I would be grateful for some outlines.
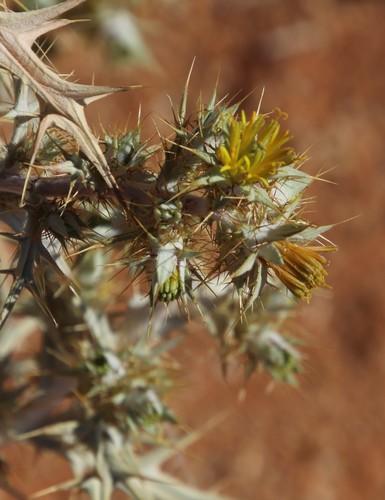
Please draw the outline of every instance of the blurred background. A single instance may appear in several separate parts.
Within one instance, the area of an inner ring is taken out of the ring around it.
[[[296,151],[306,151],[310,158],[305,167],[310,173],[329,172],[323,177],[331,182],[315,182],[310,193],[317,198],[308,217],[317,224],[339,223],[328,235],[341,249],[331,257],[328,280],[335,290],[315,295],[310,304],[299,309],[295,328],[303,340],[304,369],[297,388],[284,385],[273,386],[266,374],[256,375],[246,382],[241,367],[234,366],[224,380],[215,346],[204,333],[192,331],[177,353],[183,369],[183,387],[174,393],[172,405],[186,427],[196,430],[217,417],[219,422],[183,455],[168,463],[169,470],[196,486],[216,488],[238,500],[356,500],[385,498],[385,399],[381,391],[385,381],[384,290],[385,252],[380,246],[385,243],[385,149],[384,144],[385,122],[385,3],[381,0],[149,0],[102,2],[94,0],[74,12],[73,18],[87,17],[93,20],[60,31],[50,58],[61,73],[73,72],[77,82],[110,85],[144,84],[145,89],[112,96],[91,106],[87,115],[97,131],[102,126],[135,126],[140,105],[143,120],[143,138],[172,133],[163,120],[172,118],[170,99],[176,108],[191,65],[195,57],[189,92],[189,109],[192,114],[201,95],[206,102],[217,84],[219,96],[236,96],[236,101],[250,94],[242,106],[248,111],[257,108],[263,87],[262,113],[277,107],[288,113],[287,127],[292,131]],[[14,483],[29,493],[72,476],[66,465],[53,455],[38,456],[27,447],[10,450],[10,462],[19,466],[14,473]],[[56,493],[46,498],[63,499],[69,495]],[[49,1],[32,4],[48,5]]]

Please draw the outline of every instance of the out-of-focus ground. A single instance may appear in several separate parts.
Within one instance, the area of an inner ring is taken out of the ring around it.
[[[325,177],[333,183],[316,182],[310,193],[318,197],[308,218],[320,224],[339,222],[358,216],[337,226],[328,234],[341,250],[332,256],[328,280],[335,290],[320,293],[298,313],[298,330],[305,341],[305,369],[297,389],[282,385],[272,389],[267,376],[254,376],[244,385],[240,369],[230,374],[226,382],[222,377],[215,348],[204,334],[192,332],[179,353],[187,385],[175,393],[173,405],[183,422],[195,430],[226,409],[231,414],[189,450],[187,454],[170,462],[170,469],[193,484],[205,487],[216,485],[223,492],[241,500],[379,500],[385,498],[385,332],[385,253],[382,246],[385,242],[385,33],[384,29],[385,5],[384,1],[292,0],[185,0],[178,2],[158,2],[142,14],[158,21],[146,35],[158,67],[155,73],[137,66],[125,68],[109,65],[97,43],[86,44],[76,35],[67,36],[56,54],[55,65],[63,72],[74,70],[79,82],[88,83],[93,73],[97,84],[146,84],[148,89],[114,96],[93,107],[88,114],[95,124],[101,115],[103,124],[115,123],[124,126],[129,115],[135,117],[140,101],[145,119],[144,135],[155,134],[154,118],[163,133],[168,133],[158,116],[171,118],[168,93],[176,106],[192,60],[196,58],[190,89],[190,110],[194,108],[200,92],[207,100],[220,72],[218,94],[244,96],[255,89],[243,106],[248,110],[257,107],[261,91],[265,87],[262,111],[267,112],[276,106],[289,113],[287,124],[293,134],[296,150],[309,150],[308,170],[313,173],[330,170]],[[11,462],[20,464],[13,481],[29,493],[69,477],[69,471],[54,456],[40,457],[25,449],[12,453]],[[68,498],[67,494],[51,494],[50,499]],[[247,390],[243,401],[238,397],[243,386]]]

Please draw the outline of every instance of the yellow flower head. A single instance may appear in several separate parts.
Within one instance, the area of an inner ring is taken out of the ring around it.
[[[268,180],[282,166],[293,163],[296,155],[291,147],[283,147],[291,138],[286,131],[280,134],[280,125],[277,119],[268,119],[263,115],[253,112],[248,122],[245,114],[242,110],[241,120],[231,117],[224,145],[219,146],[216,152],[217,157],[222,165],[220,171],[227,174],[234,184],[249,184],[260,182],[267,187],[269,186]]]
[[[298,298],[306,300],[308,302],[314,289],[320,286],[327,287],[325,280],[327,273],[323,266],[328,264],[328,260],[319,253],[322,252],[333,251],[337,248],[333,246],[328,247],[318,246],[301,246],[290,242],[285,241],[274,243],[282,257],[283,265],[270,264],[276,275],[285,286]]]

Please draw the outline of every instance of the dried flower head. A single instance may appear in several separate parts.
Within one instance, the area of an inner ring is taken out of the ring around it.
[[[327,287],[325,280],[327,274],[325,267],[328,263],[327,259],[320,253],[337,250],[335,246],[303,246],[287,241],[273,243],[282,257],[282,265],[270,264],[276,275],[285,286],[298,298],[306,300],[308,302],[314,289],[318,287]]]

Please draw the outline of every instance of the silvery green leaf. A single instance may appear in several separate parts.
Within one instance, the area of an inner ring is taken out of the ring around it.
[[[48,495],[51,495],[60,491],[65,491],[74,490],[82,485],[83,481],[83,477],[77,477],[50,487],[46,488],[35,493],[28,498],[35,499],[45,497]],[[97,497],[100,498],[102,497]]]
[[[67,420],[69,421],[55,423],[21,434],[20,433],[17,437],[19,441],[26,440],[41,436],[54,436],[54,437],[66,435],[74,435],[78,427],[79,423],[75,420]]]
[[[290,383],[296,383],[295,375],[299,370],[299,365],[300,357],[298,353],[292,345],[276,331],[265,330],[259,337],[256,343],[257,349],[264,363],[274,378],[278,380],[284,380]]]
[[[226,180],[224,176],[220,173],[218,168],[214,167],[213,169],[209,169],[203,177],[200,177],[194,181],[194,186],[198,187],[201,186],[211,186],[214,184],[218,184],[222,182],[226,182]]]
[[[250,271],[253,267],[257,258],[257,256],[255,253],[251,253],[242,264],[230,277],[234,278],[238,277]]]
[[[316,227],[307,227],[302,231],[294,235],[294,234],[288,238],[287,237],[288,241],[301,243],[315,240],[323,233],[329,230],[333,227],[333,224],[327,225]]]
[[[263,228],[257,233],[256,238],[256,242],[259,243],[278,241],[284,240],[289,238],[289,237],[304,231],[309,225],[302,223],[296,223],[292,223],[282,224],[280,225],[276,224]]]
[[[313,180],[310,176],[299,176],[301,177],[284,179],[280,182],[274,185],[272,192],[272,197],[281,205],[285,205],[290,202],[289,208],[292,209],[293,205],[297,205],[295,202],[297,198],[300,202],[300,195],[309,185]],[[291,214],[294,210],[290,210]]]
[[[264,188],[256,184],[254,185],[249,185],[239,186],[238,189],[249,201],[253,202],[257,202],[262,204],[268,207],[274,211],[274,212],[278,212],[277,204],[273,202],[265,188]]]
[[[214,166],[215,165],[215,161],[212,154],[210,154],[202,150],[198,149],[194,149],[193,151],[192,149],[192,153],[208,165]]]
[[[302,177],[306,178],[310,177],[311,179],[311,176],[305,172],[298,169],[292,166],[288,165],[280,168],[277,170],[276,174],[272,176],[272,179],[277,179],[295,177]]]
[[[95,339],[99,342],[100,346],[111,349],[115,347],[118,340],[116,336],[113,332],[109,321],[107,317],[104,313],[86,305],[80,298],[81,297],[76,297],[79,306],[84,308],[83,316],[86,324]]]
[[[178,254],[183,248],[183,243],[179,241],[167,243],[159,247],[157,255],[156,266],[156,272],[157,284],[161,286],[174,272],[178,262]]]
[[[125,485],[134,490],[139,498],[145,500],[231,500],[230,497],[221,495],[214,492],[200,490],[192,486],[185,485],[181,481],[162,470],[162,465],[169,459],[198,439],[204,433],[200,430],[190,434],[178,442],[176,447],[164,448],[158,447],[153,450],[138,457],[138,469],[141,473],[140,477],[133,476],[125,481]]]
[[[154,500],[153,497],[149,497],[149,496],[146,497],[142,496],[142,489],[140,485],[136,484],[130,484],[128,480],[125,478],[121,479],[116,480],[116,488],[123,492],[127,494],[129,499],[136,500]]]
[[[277,265],[281,265],[283,264],[283,260],[281,255],[279,251],[275,245],[270,243],[261,246],[258,252],[258,256],[273,264]]]
[[[263,288],[266,282],[267,274],[267,266],[263,261],[259,261],[259,263],[257,271],[257,275],[254,283],[251,289],[251,294],[246,301],[245,306],[243,312],[244,314],[251,307],[252,307],[254,303],[260,295]]]
[[[141,491],[143,496],[137,497],[143,500],[230,500],[230,498],[221,495],[214,492],[200,490],[192,486],[186,485],[174,478],[170,475],[160,470],[158,470],[154,476],[150,476],[149,480],[143,481],[136,479],[129,482],[131,486],[134,482],[137,487],[136,491],[140,491],[138,487],[138,483],[141,482]]]

